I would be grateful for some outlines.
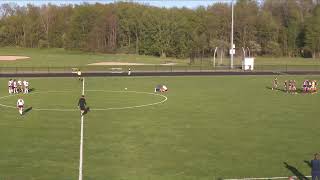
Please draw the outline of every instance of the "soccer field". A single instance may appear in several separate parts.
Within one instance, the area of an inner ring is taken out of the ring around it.
[[[267,177],[296,175],[300,173],[304,175],[310,175],[310,168],[305,161],[309,161],[314,153],[320,151],[318,142],[320,122],[319,118],[320,94],[299,94],[293,95],[270,89],[274,76],[201,76],[196,77],[127,77],[85,78],[85,93],[88,105],[93,110],[84,116],[84,148],[83,170],[84,180],[183,180],[253,177]],[[0,121],[0,179],[21,180],[69,180],[78,178],[80,133],[80,113],[75,109],[82,90],[82,82],[75,78],[29,78],[30,86],[35,89],[28,95],[22,95],[27,107],[33,108],[21,117],[14,107],[19,96],[8,96],[6,87],[8,79],[1,78],[0,83]],[[320,76],[282,76],[277,78],[282,82],[286,79],[295,79],[299,88],[305,78],[320,80]],[[170,91],[160,95],[152,91],[157,84],[166,84]]]

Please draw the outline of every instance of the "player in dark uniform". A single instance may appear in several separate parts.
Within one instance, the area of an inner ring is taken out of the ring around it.
[[[86,114],[88,110],[88,108],[86,108],[87,102],[86,104],[86,100],[84,96],[85,95],[82,95],[79,100],[78,102],[78,106],[80,110],[81,114],[82,115]]]

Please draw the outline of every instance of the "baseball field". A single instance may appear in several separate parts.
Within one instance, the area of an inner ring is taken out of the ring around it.
[[[0,144],[0,179],[19,180],[23,179],[44,180],[62,180],[77,179],[79,171],[80,113],[77,109],[77,102],[83,90],[91,111],[84,116],[83,133],[83,179],[94,180],[118,180],[123,179],[140,180],[197,179],[222,179],[256,177],[287,177],[292,175],[303,176],[310,176],[310,168],[307,162],[312,158],[313,153],[319,151],[318,138],[320,134],[318,118],[319,114],[320,96],[316,94],[289,94],[279,90],[271,91],[273,76],[201,76],[195,77],[187,76],[185,77],[98,77],[85,78],[84,84],[76,78],[28,78],[32,91],[27,95],[8,95],[7,78],[0,78]],[[295,79],[299,87],[304,79],[319,80],[320,76],[306,76],[278,76],[281,86],[284,80]],[[21,117],[15,107],[18,97],[25,99],[26,113]],[[154,87],[159,84],[165,84],[170,91],[164,93],[154,93]]]

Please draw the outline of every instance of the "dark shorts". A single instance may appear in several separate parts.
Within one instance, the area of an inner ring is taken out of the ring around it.
[[[80,106],[80,110],[86,110],[86,107],[84,106]]]
[[[314,172],[310,173],[312,174],[312,180],[320,180],[320,173],[318,172]]]
[[[18,108],[23,108],[23,105],[19,105]]]

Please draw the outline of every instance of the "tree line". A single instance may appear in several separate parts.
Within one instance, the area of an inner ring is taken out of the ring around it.
[[[213,52],[216,47],[227,56],[230,46],[231,22],[231,3],[214,3],[210,6],[193,9],[183,8],[165,8],[153,7],[148,5],[128,2],[118,2],[111,4],[97,4],[63,5],[59,6],[51,4],[36,6],[29,4],[25,6],[20,6],[16,4],[0,4],[0,46],[9,46],[33,48],[60,48],[109,53],[130,53],[168,57],[186,58],[194,56],[212,56]],[[257,56],[320,57],[320,6],[316,0],[265,0],[260,3],[254,0],[237,0],[234,7],[234,39],[238,56],[242,54],[242,47],[251,50],[251,54]]]

